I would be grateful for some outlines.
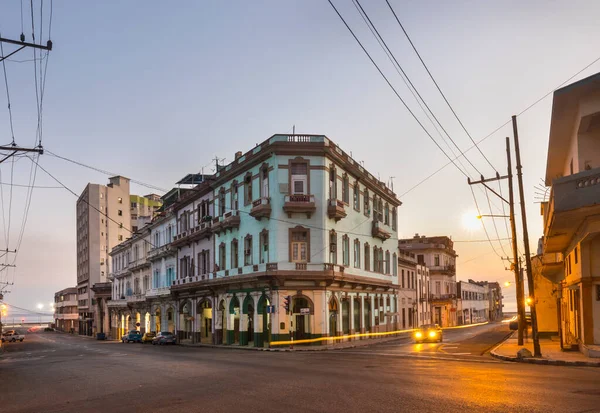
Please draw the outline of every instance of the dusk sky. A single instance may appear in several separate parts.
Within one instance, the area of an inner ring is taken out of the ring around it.
[[[246,151],[276,133],[289,133],[295,124],[297,133],[325,134],[384,182],[394,177],[394,189],[403,203],[399,211],[399,237],[449,235],[457,242],[457,278],[505,282],[513,277],[487,242],[460,242],[486,239],[482,226],[465,226],[464,215],[477,215],[470,188],[463,175],[451,165],[409,192],[415,185],[448,162],[390,90],[326,0],[274,1],[184,2],[100,2],[54,1],[51,39],[55,47],[49,55],[43,110],[43,146],[50,152],[166,189],[189,172],[209,172],[215,155],[230,162],[237,150]],[[585,1],[555,2],[404,1],[390,1],[427,65],[473,138],[480,140],[593,61],[600,36],[600,2]],[[14,281],[5,297],[6,302],[29,309],[51,302],[56,291],[76,285],[75,196],[61,188],[35,188],[15,269],[0,271],[0,281]],[[417,88],[458,145],[464,150],[472,145],[441,98],[383,0],[365,0],[361,3]],[[539,204],[534,203],[534,188],[545,174],[548,136],[552,101],[550,95],[518,118],[519,123],[531,246],[534,253],[542,230]],[[22,50],[6,62],[16,144],[33,146],[36,126],[34,70],[31,50]],[[32,163],[26,157],[0,164],[4,220],[10,227],[8,249],[16,249],[23,220],[27,188],[14,186],[9,206],[11,171],[14,185],[28,185]],[[336,6],[416,115],[447,150],[349,0],[335,0]],[[46,152],[39,164],[78,194],[88,182],[106,184],[109,176],[57,159]],[[505,138],[513,133],[508,124],[479,145],[500,173],[506,173]],[[21,33],[21,4],[16,1],[2,3],[0,30],[3,37],[18,38]],[[0,89],[0,143],[11,142],[4,83]],[[483,214],[502,214],[500,199],[492,198],[492,213],[482,190],[474,188]],[[474,148],[466,155],[487,177],[496,173]],[[57,187],[57,183],[39,169],[34,185]],[[28,3],[24,7],[25,35],[31,40],[31,20]],[[514,287],[505,289],[506,310],[514,310]],[[600,71],[600,61],[585,70],[569,83]],[[44,43],[48,36],[49,0],[43,13]],[[500,238],[508,238],[504,221],[496,221]],[[156,192],[133,184],[132,194]],[[498,238],[491,221],[485,221],[490,238]],[[464,161],[473,179],[479,175]],[[510,254],[509,241],[500,242]],[[497,251],[503,255],[499,242],[493,242]]]

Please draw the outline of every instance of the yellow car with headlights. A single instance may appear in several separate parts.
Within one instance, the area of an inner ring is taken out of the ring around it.
[[[420,327],[415,331],[414,336],[415,343],[419,343],[427,341],[432,342],[443,342],[443,333],[441,327],[437,324],[428,324]]]

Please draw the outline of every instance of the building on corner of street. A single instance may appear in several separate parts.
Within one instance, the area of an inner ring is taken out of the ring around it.
[[[532,274],[534,281],[534,295],[536,302],[536,310],[537,324],[539,337],[544,338],[549,338],[554,336],[559,337],[557,310],[558,312],[559,292],[559,288],[552,280],[547,278],[543,275],[542,270],[544,263],[544,254],[539,254],[531,257],[532,267]],[[553,254],[547,254],[546,260],[551,259]]]
[[[64,332],[77,333],[79,326],[78,319],[79,319],[77,303],[77,287],[69,287],[71,288],[66,288],[55,293],[54,298],[54,313],[55,327],[56,329]]]

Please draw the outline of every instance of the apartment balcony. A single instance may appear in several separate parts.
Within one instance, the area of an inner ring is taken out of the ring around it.
[[[391,233],[385,230],[382,222],[377,220],[373,220],[372,231],[372,236],[375,237],[379,238],[384,241],[390,238],[391,237]]]
[[[147,290],[146,295],[147,298],[157,297],[161,297],[170,296],[170,286],[165,287],[154,288]]]
[[[129,267],[128,267],[109,273],[108,278],[108,279],[112,281],[113,280],[116,278],[118,279],[131,274],[131,268]]]
[[[144,258],[140,258],[131,262],[129,265],[129,271],[136,271],[150,266],[151,264],[149,261]]]
[[[146,299],[146,295],[144,294],[134,294],[126,297],[126,301],[128,304],[131,303],[135,303],[144,302]]]
[[[560,282],[564,277],[564,258],[562,253],[545,253],[542,257],[542,263],[541,274],[546,278],[554,283]]]
[[[178,247],[196,241],[203,239],[207,239],[211,237],[213,230],[213,220],[208,220],[199,223],[196,226],[189,229],[174,237],[174,241],[170,245],[173,247]]]
[[[345,211],[345,205],[343,202],[336,199],[330,199],[328,203],[327,209],[328,217],[331,219],[335,219],[336,222],[343,218],[344,218],[348,215]]]
[[[270,217],[271,213],[270,197],[262,197],[252,202],[252,208],[249,214],[256,219],[259,220]]]
[[[544,207],[544,251],[547,253],[564,252],[574,235],[588,217],[600,214],[600,167],[553,180],[549,203]]]
[[[441,265],[435,266],[436,265],[429,267],[430,271],[430,273],[434,273],[452,276],[455,275],[456,271],[455,265]]]
[[[212,222],[212,232],[218,234],[224,231],[229,230],[235,229],[239,228],[240,222],[240,218],[238,210],[232,211],[226,213],[222,216],[214,218]]]
[[[160,247],[155,247],[148,251],[148,260],[151,261],[155,261],[163,258],[166,256],[171,255],[175,253],[175,251],[172,245],[171,244],[167,244]]]
[[[433,304],[438,303],[450,303],[454,300],[456,300],[456,294],[434,294],[430,296],[430,300]]]
[[[107,301],[107,306],[110,308],[123,308],[127,307],[128,300],[124,297],[126,296],[122,296],[118,299],[112,299]]]
[[[316,206],[315,199],[314,195],[295,194],[293,195],[286,195],[285,197],[283,209],[288,214],[288,218],[291,218],[293,213],[305,213],[309,219],[316,210]]]
[[[59,301],[55,303],[55,308],[69,307],[71,306],[76,307],[77,305],[77,300],[69,300],[67,301]]]

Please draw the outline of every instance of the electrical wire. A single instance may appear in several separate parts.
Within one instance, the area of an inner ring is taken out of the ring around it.
[[[15,140],[14,131],[12,111],[11,104],[9,89],[8,81],[7,77],[6,64],[5,60],[2,60],[4,78],[7,98],[9,118],[9,122],[10,126],[12,142],[13,146],[15,144]],[[0,42],[0,52],[3,57],[4,55],[3,46],[3,42]]]
[[[538,104],[555,91],[571,80],[596,63],[600,60],[600,55],[590,63],[550,91],[518,113],[516,117],[520,116]],[[408,194],[450,165],[452,162],[448,162],[445,164],[400,195],[401,198]],[[512,122],[511,118],[478,141],[475,143],[478,145]],[[473,145],[466,149],[465,153],[476,147],[476,145]]]
[[[490,238],[487,230],[485,226],[482,221],[482,224],[486,238],[491,246],[493,251],[498,257],[503,258],[496,250]],[[475,203],[478,215],[479,216],[481,216],[481,214],[479,206],[472,186],[469,186],[470,189],[472,194],[473,199]]]
[[[363,45],[345,20],[334,5],[331,0],[328,0],[329,3],[349,31],[372,63],[394,93],[404,106],[406,109],[421,128],[440,150],[461,173],[461,174],[468,178],[468,176],[455,162],[453,158],[448,155],[419,120],[400,95],[376,63]]]
[[[354,6],[358,5],[357,9],[362,18],[364,14],[363,20],[366,18],[365,22],[370,29],[373,27],[371,31],[376,38],[381,41],[380,46],[383,44],[384,50],[393,60],[392,64],[400,70],[414,91],[430,113],[447,137],[457,149],[467,162],[481,175],[479,170],[463,152],[438,119],[413,83],[396,58],[379,32],[358,0],[353,0]],[[452,154],[455,156],[454,152],[451,150]]]
[[[395,18],[405,35],[419,59],[439,92],[464,131],[468,136],[471,141],[478,150],[481,155],[487,162],[492,168],[496,173],[497,171],[494,166],[480,148],[466,128],[454,109],[448,100],[422,58],[416,47],[402,24],[399,19],[396,13],[388,0],[385,0]]]
[[[496,239],[500,239],[500,237],[496,223],[496,221],[494,217],[492,217],[492,221],[493,225],[496,235]],[[493,212],[488,192],[484,190],[489,208],[493,216]],[[499,243],[501,248],[504,255],[504,256],[508,257],[510,256],[505,250],[502,245],[502,243]],[[502,219],[505,221],[506,223],[506,219]]]
[[[55,157],[69,162],[101,173],[106,175],[113,176],[118,176],[119,174],[108,171],[85,164],[81,162],[70,159],[59,155],[52,152],[45,148],[45,153]],[[143,186],[147,188],[167,193],[169,190],[162,188],[133,179],[129,181],[138,185]]]

